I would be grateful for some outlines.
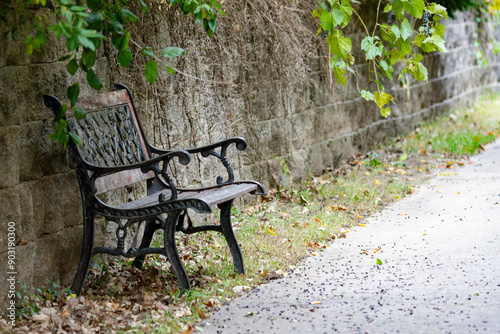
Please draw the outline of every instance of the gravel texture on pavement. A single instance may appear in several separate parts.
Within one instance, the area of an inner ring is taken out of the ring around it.
[[[367,227],[357,227],[349,232],[346,238],[336,240],[321,254],[307,259],[291,273],[282,278],[256,288],[246,296],[220,308],[213,316],[197,326],[199,331],[208,333],[368,333],[500,333],[500,141],[489,145],[482,154],[471,158],[472,163],[457,168],[436,171],[436,175],[413,194],[367,219]]]

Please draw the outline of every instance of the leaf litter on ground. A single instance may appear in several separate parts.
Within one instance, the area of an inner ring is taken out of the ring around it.
[[[388,203],[400,200],[415,191],[417,185],[433,175],[458,168],[470,163],[467,156],[484,149],[484,145],[500,136],[500,101],[497,97],[483,100],[472,109],[453,112],[453,117],[444,116],[429,125],[421,125],[408,136],[389,139],[386,144],[368,153],[360,153],[353,156],[344,164],[319,176],[313,176],[268,191],[268,195],[250,203],[238,203],[242,210],[233,209],[233,219],[246,263],[246,276],[234,273],[230,254],[223,238],[214,232],[176,237],[179,253],[185,265],[193,287],[189,292],[180,295],[176,279],[166,258],[161,255],[148,255],[142,270],[138,270],[126,259],[101,260],[94,261],[81,296],[77,297],[62,289],[22,290],[17,311],[19,317],[13,332],[18,333],[44,332],[51,333],[151,332],[166,333],[192,333],[198,322],[210,316],[211,312],[232,299],[242,295],[259,284],[287,275],[304,257],[316,255],[335,239],[344,238],[353,226],[367,226],[358,222],[378,213]],[[376,254],[379,249],[363,250],[360,255]],[[0,331],[11,330],[3,319],[0,323]],[[383,265],[382,260],[376,258],[377,265]],[[469,137],[460,134],[465,130]]]

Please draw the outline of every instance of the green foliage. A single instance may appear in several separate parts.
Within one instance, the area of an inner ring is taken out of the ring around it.
[[[471,9],[475,9],[483,1],[481,0],[436,0],[436,3],[440,4],[446,8],[448,13],[451,18],[454,18],[454,13],[458,11],[466,11]]]
[[[365,58],[368,62],[368,79],[364,88],[360,92],[361,96],[365,99],[376,103],[383,117],[388,117],[390,113],[389,102],[394,102],[392,96],[386,92],[382,83],[384,75],[387,79],[392,79],[394,70],[393,64],[401,63],[403,68],[400,78],[408,73],[420,81],[428,81],[427,69],[422,63],[423,55],[418,51],[429,52],[446,52],[445,42],[442,37],[444,32],[444,26],[438,22],[442,19],[448,19],[448,15],[444,7],[434,3],[427,3],[422,0],[394,0],[386,4],[381,13],[382,0],[378,1],[376,23],[371,33],[349,0],[328,0],[320,3],[318,9],[312,12],[313,17],[319,18],[319,28],[316,34],[327,33],[326,42],[331,55],[330,62],[330,67],[334,75],[336,82],[345,86],[349,72],[354,72],[352,68],[356,62],[351,54],[352,44],[351,38],[345,35],[342,29],[350,23],[354,14],[356,21],[361,23],[365,30],[365,36],[361,41],[360,47],[365,53]],[[420,28],[414,29],[417,19],[422,19],[424,23]],[[382,23],[382,16],[388,14],[390,18],[390,23]]]
[[[16,293],[16,308],[15,315],[17,320],[24,318],[29,319],[40,311],[39,305],[42,305],[48,301],[51,302],[55,301],[61,296],[70,295],[71,292],[69,288],[61,292],[61,287],[55,282],[50,282],[47,278],[46,285],[39,288],[30,288],[18,280],[20,287]]]
[[[133,65],[133,48],[138,48],[143,56],[150,59],[146,62],[144,73],[147,81],[152,84],[156,81],[158,74],[158,63],[160,59],[156,57],[155,52],[151,47],[141,46],[133,41],[129,30],[138,20],[139,13],[134,13],[131,6],[137,1],[142,12],[147,14],[148,8],[144,0],[116,0],[112,2],[105,0],[88,0],[85,4],[80,0],[55,0],[53,10],[56,18],[55,23],[51,24],[47,16],[36,15],[33,23],[29,23],[24,13],[26,6],[40,5],[45,6],[47,0],[2,0],[0,8],[0,23],[6,27],[4,37],[10,34],[14,40],[24,34],[26,50],[28,55],[38,52],[45,46],[47,36],[52,32],[58,39],[64,38],[66,43],[67,55],[58,60],[63,61],[68,61],[66,68],[70,76],[76,76],[81,70],[90,87],[96,90],[102,89],[103,85],[99,75],[95,70],[97,58],[97,51],[104,41],[111,41],[111,45],[116,49],[118,63],[125,68]],[[211,37],[217,29],[217,15],[225,15],[218,0],[170,0],[171,5],[178,8],[186,15],[191,15],[194,19],[195,24],[203,23],[206,33]],[[57,124],[55,132],[48,137],[59,142],[65,147],[71,138],[77,144],[81,144],[81,139],[76,135],[69,133],[62,113],[53,119]],[[67,89],[67,96],[71,104],[70,108],[74,108],[78,100],[79,92],[79,83],[77,81]],[[184,50],[178,47],[168,47],[162,50],[163,58],[175,58],[184,54]],[[167,62],[166,67],[169,73],[174,74],[175,70]],[[78,113],[79,117],[84,117],[85,112],[81,109]]]

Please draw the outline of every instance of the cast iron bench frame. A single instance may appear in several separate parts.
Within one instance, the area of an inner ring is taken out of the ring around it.
[[[181,231],[187,234],[210,230],[223,233],[232,254],[235,272],[244,273],[243,257],[231,225],[230,213],[234,198],[247,193],[264,196],[265,192],[261,184],[254,181],[235,181],[233,171],[226,155],[227,148],[233,143],[239,151],[247,148],[247,143],[242,137],[232,138],[199,148],[172,151],[159,149],[148,143],[138,117],[131,93],[127,87],[121,84],[114,84],[114,92],[101,94],[87,98],[80,98],[77,106],[87,110],[87,118],[78,121],[69,112],[66,118],[70,131],[79,135],[85,145],[79,146],[70,141],[67,146],[68,153],[75,169],[79,183],[82,204],[84,225],[82,250],[77,272],[71,288],[76,294],[80,294],[93,254],[104,253],[134,258],[134,266],[141,269],[146,254],[162,254],[166,255],[178,280],[181,290],[186,290],[190,288],[189,278],[179,257],[175,242],[175,231]],[[178,188],[167,171],[170,162],[175,156],[181,164],[186,165],[190,162],[191,154],[199,154],[203,157],[213,156],[219,159],[227,172],[227,181],[218,175],[215,186],[194,189]],[[134,201],[111,206],[101,201],[97,195],[131,185],[142,181],[147,181],[147,196]],[[96,216],[102,217],[108,222],[116,223],[117,248],[94,247],[95,220]],[[220,208],[220,225],[208,225],[194,226],[189,218],[185,219],[188,208],[200,213],[211,213],[215,204]],[[130,248],[125,250],[125,240],[129,227],[146,222],[143,237],[138,249],[136,245],[138,233],[136,233]],[[43,95],[45,105],[58,115],[63,106],[55,96]],[[149,247],[157,229],[164,230],[164,248]]]

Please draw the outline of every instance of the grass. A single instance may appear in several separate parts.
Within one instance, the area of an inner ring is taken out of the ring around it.
[[[84,300],[70,310],[70,318],[81,322],[83,326],[100,328],[101,331],[176,333],[190,333],[199,321],[209,316],[211,311],[258,285],[287,274],[305,257],[318,255],[331,241],[345,237],[354,226],[363,227],[367,216],[376,215],[385,205],[402,199],[412,193],[417,185],[440,169],[459,168],[467,162],[468,156],[482,151],[485,144],[498,138],[500,131],[500,99],[491,96],[483,99],[472,108],[453,112],[427,124],[422,124],[406,137],[390,138],[384,146],[377,147],[371,152],[354,156],[343,167],[320,176],[310,176],[298,183],[292,183],[279,189],[270,189],[267,196],[255,202],[232,209],[233,224],[244,255],[246,275],[234,274],[230,253],[223,237],[215,232],[176,236],[178,249],[194,288],[183,295],[178,292],[176,280],[166,259],[158,255],[149,256],[142,271],[132,268],[129,260],[115,260],[108,264],[103,263],[93,266],[84,289]],[[120,312],[107,310],[109,302],[116,304]],[[99,310],[105,315],[97,316],[88,310]],[[67,306],[54,304],[63,313]],[[286,173],[288,167],[282,162],[282,167]]]

